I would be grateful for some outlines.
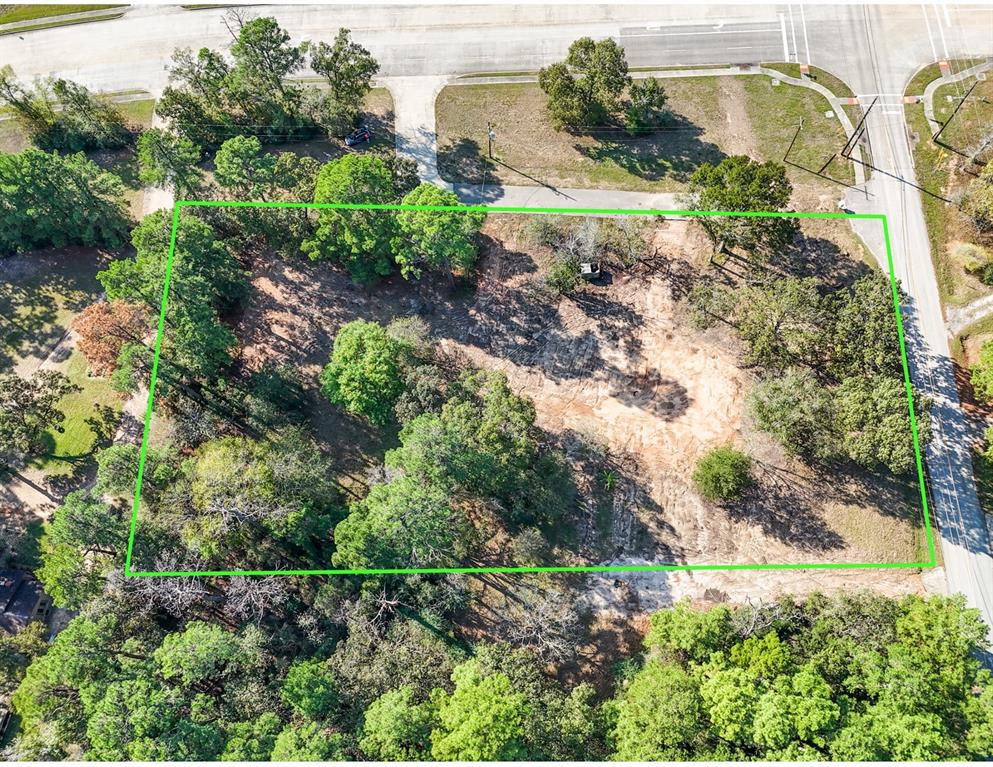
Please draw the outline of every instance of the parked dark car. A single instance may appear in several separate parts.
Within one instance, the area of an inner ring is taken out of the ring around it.
[[[371,141],[371,132],[367,126],[361,126],[348,135],[345,139],[346,145],[350,147],[355,146],[362,143]]]

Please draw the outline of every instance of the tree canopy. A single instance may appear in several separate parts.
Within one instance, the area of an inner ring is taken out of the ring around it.
[[[116,248],[124,244],[129,223],[124,201],[124,186],[118,177],[102,170],[82,154],[64,155],[31,149],[15,154],[0,154],[0,253],[15,253],[41,247],[64,247],[70,245]]]
[[[92,149],[122,148],[132,142],[132,135],[123,115],[111,102],[97,96],[80,84],[60,78],[49,78],[35,82],[33,88],[26,88],[17,81],[11,67],[0,67],[0,104],[8,105],[29,134],[34,145],[43,150],[69,153]]]
[[[623,48],[610,38],[598,41],[584,36],[571,44],[565,61],[540,69],[538,76],[538,84],[548,97],[547,107],[553,123],[557,129],[567,128],[578,129],[604,124],[617,109],[621,94],[631,81]]]
[[[786,210],[792,194],[792,188],[783,165],[772,161],[758,163],[743,154],[724,159],[716,165],[706,162],[700,165],[690,178],[690,192],[695,198],[694,207],[698,210],[744,212],[778,212]],[[706,216],[700,218],[699,222],[714,244],[732,250],[739,248],[752,252],[768,253],[788,245],[797,233],[797,220],[783,217],[756,217]]]
[[[330,361],[321,374],[321,392],[333,403],[341,405],[350,412],[368,419],[372,424],[383,426],[394,420],[394,407],[404,387],[403,368],[411,350],[389,335],[384,327],[376,323],[358,320],[344,325],[336,335]]]
[[[319,211],[317,227],[312,238],[303,243],[302,249],[312,260],[333,259],[341,262],[356,281],[363,284],[370,284],[391,273],[393,260],[392,241],[394,230],[394,219],[387,211],[377,210],[323,209]],[[372,155],[347,155],[323,166],[318,176],[313,201],[322,204],[388,204],[396,201],[392,172],[379,157]]]

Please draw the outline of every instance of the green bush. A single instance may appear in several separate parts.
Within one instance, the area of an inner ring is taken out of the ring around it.
[[[582,280],[579,262],[572,258],[561,258],[553,262],[546,273],[545,282],[550,289],[559,294],[567,294],[576,288]]]
[[[699,492],[707,499],[713,501],[725,501],[737,499],[751,483],[750,469],[751,461],[749,456],[730,447],[726,446],[714,449],[700,459],[693,476],[693,480]]]
[[[982,274],[990,264],[990,255],[987,249],[974,243],[961,242],[955,245],[951,251],[951,255],[954,262],[958,264],[966,271],[975,274]]]

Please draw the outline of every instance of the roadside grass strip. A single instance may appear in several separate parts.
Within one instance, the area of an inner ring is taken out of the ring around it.
[[[936,550],[930,514],[907,356],[904,329],[886,214],[865,214],[822,212],[714,211],[631,209],[506,207],[502,206],[449,206],[374,204],[331,204],[282,202],[182,200],[174,204],[169,249],[165,270],[154,353],[125,562],[125,577],[364,575],[581,572],[787,570],[928,568],[936,566]],[[595,565],[517,567],[513,566],[341,569],[280,569],[152,571],[131,569],[153,407],[180,213],[183,207],[207,207],[372,210],[390,211],[413,210],[445,212],[458,211],[480,211],[486,213],[544,214],[561,215],[769,218],[864,220],[876,220],[882,226],[912,437],[919,490],[929,558],[925,561],[908,562],[704,564]]]

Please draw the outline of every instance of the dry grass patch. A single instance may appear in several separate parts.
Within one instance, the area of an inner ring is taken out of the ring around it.
[[[786,85],[772,86],[772,79],[762,75],[731,77],[666,78],[664,82],[672,112],[672,125],[655,133],[634,137],[621,128],[596,128],[583,132],[555,131],[548,121],[545,96],[536,84],[454,85],[441,90],[436,105],[440,173],[447,180],[458,183],[493,183],[677,192],[685,190],[692,172],[703,162],[718,162],[726,155],[743,152],[761,160],[781,160],[801,116],[805,124],[793,158],[819,166],[844,144],[845,136],[837,119],[825,117],[829,102],[812,90]],[[828,182],[791,168],[791,178],[798,186],[824,187]],[[487,123],[492,123],[497,136],[492,161],[487,156]],[[842,165],[837,171],[853,176],[850,166]]]

